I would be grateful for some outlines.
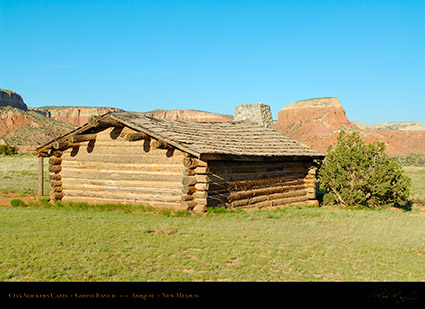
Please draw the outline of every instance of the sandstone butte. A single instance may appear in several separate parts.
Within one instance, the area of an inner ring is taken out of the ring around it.
[[[375,125],[367,125],[350,122],[347,117],[346,113],[338,99],[339,98],[318,98],[300,101],[291,104],[283,108],[278,114],[278,119],[275,125],[275,129],[284,134],[299,141],[316,150],[325,153],[329,145],[335,145],[340,130],[344,130],[347,132],[359,132],[366,143],[377,142],[385,142],[387,147],[387,153],[394,156],[399,155],[404,155],[411,152],[418,153],[425,153],[425,125],[418,123],[394,123]]]

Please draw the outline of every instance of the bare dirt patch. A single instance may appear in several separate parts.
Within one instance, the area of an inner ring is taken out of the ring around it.
[[[37,196],[30,195],[26,195],[21,193],[13,193],[10,192],[6,193],[0,193],[0,206],[10,206],[10,204],[11,200],[16,199],[20,199],[27,204],[28,202],[37,200]]]

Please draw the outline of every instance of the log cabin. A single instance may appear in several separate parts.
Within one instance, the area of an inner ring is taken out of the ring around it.
[[[167,208],[204,211],[209,207],[223,206],[228,207],[266,208],[291,204],[317,204],[315,183],[317,163],[325,156],[273,130],[247,120],[242,121],[206,123],[162,120],[131,112],[110,112],[100,116],[92,116],[86,124],[37,148],[35,153],[39,158],[39,194],[43,194],[43,158],[49,158],[50,196],[51,200],[82,201],[93,203],[135,203]]]

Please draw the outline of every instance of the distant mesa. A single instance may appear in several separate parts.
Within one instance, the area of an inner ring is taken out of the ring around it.
[[[285,135],[305,144],[317,151],[325,153],[329,145],[335,145],[337,141],[337,136],[341,130],[348,132],[359,132],[365,142],[385,142],[387,148],[387,153],[391,155],[403,155],[409,153],[425,153],[425,124],[408,122],[397,122],[374,125],[369,125],[356,122],[350,122],[347,117],[346,113],[338,99],[334,97],[329,97],[325,98],[317,98],[295,102],[284,107],[278,114],[278,120],[275,125],[275,129]]]
[[[24,102],[22,96],[13,91],[2,89],[0,89],[0,106],[9,106],[21,109],[26,111],[28,108],[26,104]]]
[[[332,97],[326,97],[324,98],[316,98],[305,100],[298,101],[287,106],[283,108],[285,109],[289,109],[308,108],[321,107],[330,108],[328,107],[342,108],[342,104],[340,103],[338,98]]]
[[[343,127],[358,128],[347,119],[346,113],[338,99],[330,97],[328,98],[317,98],[306,100],[298,101],[285,107],[279,112],[276,127],[285,134],[289,134],[294,133],[300,137],[303,136],[310,136],[313,129],[315,135],[324,136],[329,134]]]
[[[416,122],[392,122],[380,124],[370,125],[357,122],[352,122],[360,128],[364,129],[383,130],[398,130],[409,131],[414,130],[421,131],[425,131],[425,124],[420,123]]]

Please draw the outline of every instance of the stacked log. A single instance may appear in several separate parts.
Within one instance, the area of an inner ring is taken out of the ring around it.
[[[184,163],[187,168],[183,182],[185,186],[184,193],[189,192],[185,200],[191,200],[186,204],[195,210],[204,210],[208,207],[214,207],[222,205],[229,207],[267,207],[285,205],[292,203],[307,202],[315,198],[315,168],[311,168],[311,162],[295,161],[280,162],[254,161],[247,162],[239,161],[210,161],[208,163],[189,157]],[[198,165],[200,161],[203,165]]]
[[[62,186],[64,195],[63,200],[74,201],[86,201],[92,203],[118,203],[141,204],[169,208],[179,208],[181,199],[181,183],[184,167],[182,166],[183,156],[182,152],[172,149],[168,145],[164,146],[143,133],[126,128],[120,128],[110,127],[97,134],[96,140],[88,152],[87,142],[82,142],[78,153],[73,155],[71,149],[64,151],[61,166]]]
[[[50,176],[49,174],[51,188],[50,193],[50,199],[53,200],[61,200],[63,197],[62,178],[61,174],[62,168],[61,163],[62,165],[62,158],[61,158],[63,153],[60,151],[54,151],[53,150],[52,155],[49,159],[49,168]]]
[[[197,159],[188,155],[186,155],[183,160],[183,164],[186,169],[183,172],[182,184],[183,186],[182,191],[183,193],[181,205],[188,210],[193,210],[197,211],[200,210],[204,210],[204,204],[200,203],[199,196],[194,193],[198,192],[195,186],[199,183],[198,175],[206,175],[209,171],[207,162]]]
[[[307,195],[310,200],[316,200],[316,178],[317,168],[313,165],[309,167],[307,174],[304,179],[304,183],[305,181]]]

